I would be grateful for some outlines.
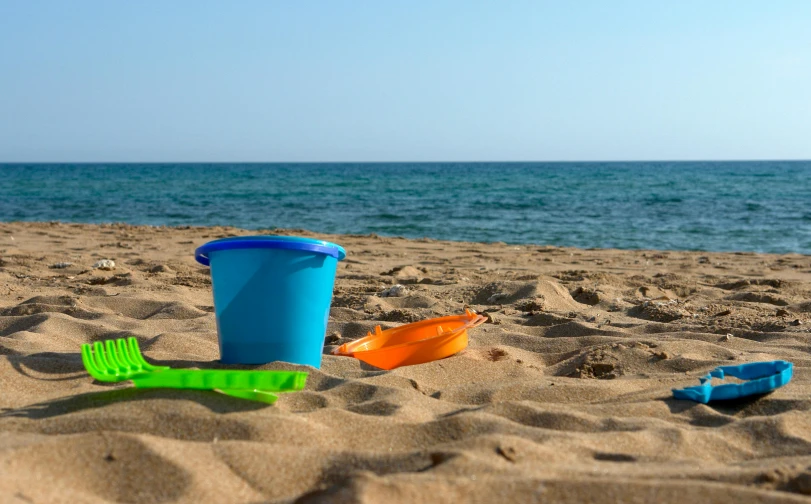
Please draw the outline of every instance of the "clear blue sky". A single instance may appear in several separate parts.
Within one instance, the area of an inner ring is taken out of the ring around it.
[[[811,1],[676,1],[654,0],[624,1],[347,1],[55,0],[0,0],[0,161],[388,161],[740,159],[811,159]]]

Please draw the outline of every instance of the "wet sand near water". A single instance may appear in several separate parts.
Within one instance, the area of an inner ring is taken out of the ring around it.
[[[0,225],[0,502],[503,502],[811,502],[811,358],[811,256],[661,251],[586,250],[532,245],[461,243],[366,236],[329,236],[294,230],[274,232],[327,239],[347,248],[347,260],[340,262],[324,352],[375,329],[462,312],[466,306],[488,315],[488,323],[470,331],[470,347],[453,358],[384,372],[354,359],[325,355],[322,370],[312,370],[306,389],[269,406],[204,391],[132,389],[131,385],[95,383],[84,370],[78,349],[82,343],[135,335],[149,361],[181,368],[220,368],[209,271],[193,261],[194,248],[212,239],[257,233],[233,228],[174,228],[6,222]],[[671,388],[698,384],[697,378],[716,366],[772,359],[787,359],[795,364],[793,381],[769,396],[708,406],[671,399]],[[103,259],[115,261],[114,270],[92,268]],[[259,369],[298,368],[288,364],[267,364]]]

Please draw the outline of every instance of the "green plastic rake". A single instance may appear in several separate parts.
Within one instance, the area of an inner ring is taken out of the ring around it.
[[[109,340],[82,345],[81,352],[84,365],[90,375],[98,381],[107,382],[118,382],[130,380],[139,388],[165,388],[211,390],[235,397],[273,404],[278,398],[274,392],[289,392],[304,389],[308,373],[300,371],[183,370],[149,364],[143,357],[135,337],[125,339]]]

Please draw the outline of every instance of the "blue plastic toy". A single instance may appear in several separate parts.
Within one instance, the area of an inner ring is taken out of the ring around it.
[[[266,235],[228,238],[206,243],[196,250],[195,257],[198,262],[211,267],[215,313],[218,329],[221,363],[260,364],[279,361],[320,367],[337,265],[347,255],[342,247],[325,241],[305,238]]]
[[[674,398],[684,400],[690,400],[706,404],[712,401],[736,399],[744,397],[764,394],[772,391],[788,383],[792,379],[793,364],[786,361],[778,360],[774,361],[749,363],[735,366],[721,366],[714,369],[707,375],[700,378],[701,385],[679,389],[673,389]],[[726,375],[748,381],[741,383],[727,383],[713,386],[711,382],[712,378],[724,379]]]

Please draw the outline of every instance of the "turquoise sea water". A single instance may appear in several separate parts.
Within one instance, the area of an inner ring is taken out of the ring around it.
[[[300,228],[329,233],[368,233],[419,238],[600,247],[811,253],[811,162],[634,162],[630,163],[441,163],[307,164],[0,164],[0,221],[121,222],[156,225],[229,225],[246,228]]]

